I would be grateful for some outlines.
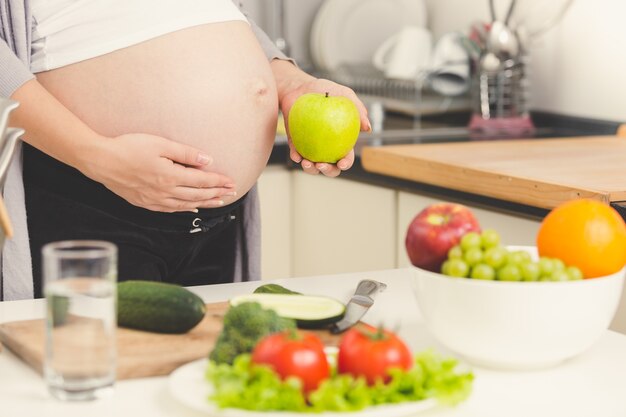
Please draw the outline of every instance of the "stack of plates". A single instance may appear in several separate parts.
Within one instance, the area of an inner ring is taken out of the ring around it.
[[[425,27],[427,22],[427,13],[425,4],[423,0],[326,0],[320,8],[313,23],[311,37],[311,51],[312,57],[318,69],[331,72],[343,64],[357,64],[370,63],[375,51],[382,42],[400,30],[403,26],[410,25]]]

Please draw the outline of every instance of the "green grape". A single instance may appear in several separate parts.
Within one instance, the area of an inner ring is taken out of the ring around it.
[[[522,275],[520,269],[517,265],[513,264],[508,264],[498,270],[497,274],[497,278],[502,281],[519,281],[522,279]]]
[[[490,266],[484,263],[478,263],[471,269],[470,277],[474,279],[487,280],[494,280],[496,276],[495,269]]]
[[[563,261],[557,258],[551,258],[554,266],[555,271],[556,270],[563,270],[565,269],[565,265]]]
[[[441,273],[445,275],[450,275],[449,272],[449,268],[450,262],[451,261],[448,260],[444,261],[441,267]]]
[[[564,269],[560,270],[559,271],[558,269],[553,271],[550,277],[550,281],[567,281],[570,279],[568,274]]]
[[[539,280],[541,274],[540,265],[536,262],[528,262],[520,265],[521,276],[523,281],[535,281]]]
[[[544,277],[550,277],[555,268],[554,264],[551,258],[545,257],[541,257],[538,262],[541,272],[541,276]]]
[[[479,263],[483,260],[483,253],[481,249],[476,247],[472,248],[471,248],[464,252],[463,257],[463,258],[467,264],[471,267]]]
[[[447,255],[449,260],[450,259],[455,259],[453,258],[461,259],[463,256],[463,251],[459,245],[455,245],[449,250]]]
[[[481,248],[481,239],[480,235],[476,232],[468,232],[461,238],[460,245],[464,252],[472,248]]]
[[[522,263],[528,263],[533,261],[531,256],[530,253],[529,253],[525,251],[521,250],[516,252],[518,252],[518,257],[522,259]]]
[[[521,265],[523,264],[531,261],[530,255],[526,252],[524,251],[514,251],[508,253],[506,263],[508,264]]]
[[[498,246],[496,247],[492,247],[488,249],[484,252],[483,258],[484,262],[496,270],[505,264],[508,252],[504,247]]]
[[[492,229],[485,229],[481,234],[481,244],[484,249],[492,248],[493,247],[497,247],[500,243],[500,236],[496,230]]]
[[[578,268],[574,266],[570,266],[565,269],[568,275],[570,280],[579,280],[583,279],[583,275],[582,271]]]
[[[469,267],[466,262],[460,259],[449,259],[448,272],[448,276],[459,277],[467,277],[469,272]]]

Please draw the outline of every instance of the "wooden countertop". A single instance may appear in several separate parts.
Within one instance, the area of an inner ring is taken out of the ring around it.
[[[571,199],[590,198],[608,203],[626,200],[626,138],[619,136],[594,136],[587,137],[548,139],[530,139],[428,144],[399,145],[364,148],[361,157],[364,169],[371,172],[528,205],[549,209]]]

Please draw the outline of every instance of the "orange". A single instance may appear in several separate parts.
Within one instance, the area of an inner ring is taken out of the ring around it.
[[[608,205],[594,200],[582,199],[567,202],[553,209],[546,217],[541,224],[537,238],[537,247],[540,256],[559,258],[567,265],[577,266],[582,272],[585,278],[592,278],[612,274],[623,268],[626,263],[626,224],[617,211]]]

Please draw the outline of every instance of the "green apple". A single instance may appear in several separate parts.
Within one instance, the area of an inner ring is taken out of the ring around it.
[[[360,116],[355,104],[350,99],[340,96],[329,96],[329,94],[308,93],[299,97],[294,103],[289,112],[288,119],[288,127],[291,139],[295,148],[302,157],[313,162],[320,162],[335,163],[348,154],[357,141],[360,129]]]

